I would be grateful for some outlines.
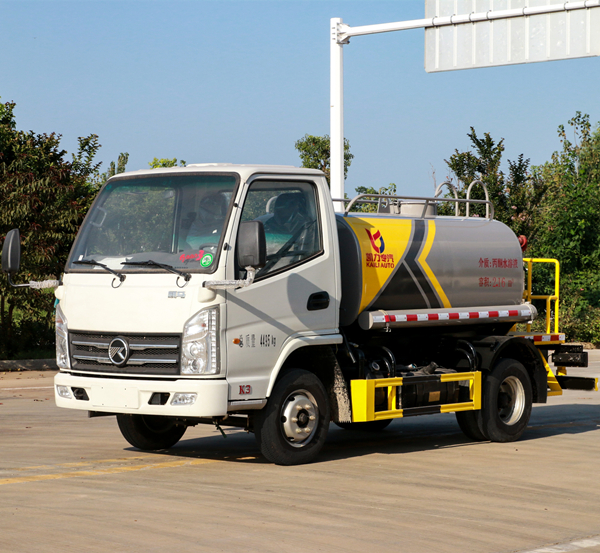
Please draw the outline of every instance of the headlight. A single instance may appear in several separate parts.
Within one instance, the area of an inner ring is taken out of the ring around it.
[[[218,358],[218,308],[210,308],[201,311],[188,320],[183,327],[181,374],[208,374],[212,375],[219,374],[220,370]]]
[[[56,325],[56,361],[59,369],[70,369],[70,364],[68,348],[68,338],[67,321],[61,309],[59,304],[56,309],[55,321]]]

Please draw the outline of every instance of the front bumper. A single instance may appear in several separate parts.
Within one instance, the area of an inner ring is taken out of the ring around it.
[[[163,381],[156,381],[129,379],[117,379],[74,376],[68,373],[63,372],[56,374],[54,390],[56,405],[64,408],[113,413],[121,413],[191,417],[215,417],[227,415],[228,403],[228,385],[226,379],[186,379]],[[175,393],[194,393],[198,396],[192,405],[170,405]],[[148,403],[154,394],[169,394],[169,398],[164,405]],[[66,386],[71,392],[71,398],[58,396],[57,386]],[[75,399],[82,396],[89,399]],[[84,394],[79,390],[85,390]]]

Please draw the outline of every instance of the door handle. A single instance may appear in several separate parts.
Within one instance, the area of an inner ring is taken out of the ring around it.
[[[330,303],[330,297],[328,293],[323,291],[311,294],[308,299],[307,306],[307,310],[310,311],[320,310],[328,308]]]

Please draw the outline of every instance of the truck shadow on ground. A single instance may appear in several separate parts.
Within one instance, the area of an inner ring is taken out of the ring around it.
[[[453,414],[446,414],[396,420],[384,431],[373,433],[344,430],[331,423],[326,445],[315,462],[324,462],[363,456],[375,453],[390,455],[398,455],[422,451],[461,447],[479,447],[490,442],[475,442],[466,437],[460,430]],[[226,430],[227,438],[223,438],[217,431],[212,435],[193,439],[191,428],[181,441],[170,450],[155,452],[156,456],[163,456],[254,464],[268,463],[262,456],[253,435],[237,429]],[[600,433],[600,405],[572,404],[568,405],[543,405],[535,407],[528,427],[520,442],[536,440],[567,434],[576,434],[596,431]]]

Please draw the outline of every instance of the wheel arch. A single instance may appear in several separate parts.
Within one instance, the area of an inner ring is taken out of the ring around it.
[[[286,374],[292,370],[297,369],[303,369],[314,374],[322,382],[327,390],[333,381],[333,374],[335,369],[336,359],[334,354],[330,346],[319,346],[303,344],[288,355],[277,373],[276,377],[271,379],[269,386],[268,396],[270,396],[276,383]]]
[[[295,369],[303,369],[312,373],[319,378],[326,389],[330,405],[331,419],[335,422],[351,422],[351,406],[350,393],[341,371],[335,352],[337,341],[332,344],[297,342],[294,348],[290,350],[285,358],[272,373],[267,394],[269,398],[276,383],[287,373]]]
[[[325,367],[333,368],[335,360],[335,355],[332,348],[344,341],[341,335],[328,335],[324,336],[298,337],[287,340],[282,349],[278,360],[271,373],[266,394],[267,399],[271,394],[276,383],[282,376],[286,372],[294,368],[303,368],[308,371],[313,372],[323,380],[321,377],[323,370],[319,368],[321,363],[325,363]]]
[[[547,377],[546,370],[539,351],[531,341],[522,337],[512,336],[506,337],[495,337],[484,343],[480,342],[477,344],[476,349],[480,356],[481,362],[481,369],[490,371],[502,358],[512,358],[521,363],[525,368],[530,378],[532,386],[533,403],[547,403]]]

